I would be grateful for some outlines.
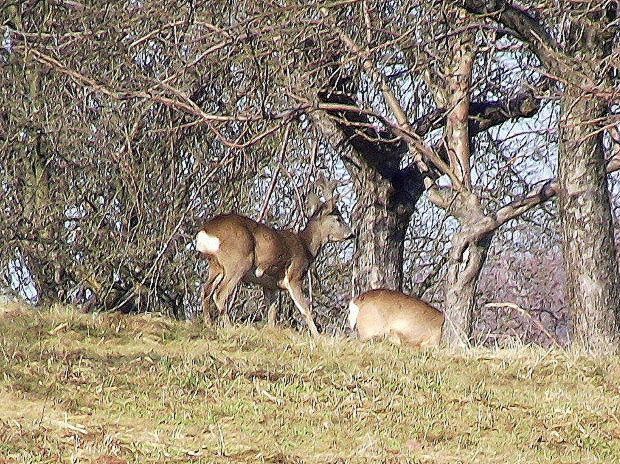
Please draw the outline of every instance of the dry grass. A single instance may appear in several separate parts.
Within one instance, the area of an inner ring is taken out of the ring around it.
[[[584,359],[565,353],[526,348],[504,351],[474,351],[466,353],[416,352],[383,343],[368,344],[325,338],[315,343],[309,337],[288,331],[244,327],[214,331],[196,324],[175,322],[159,317],[110,315],[88,316],[60,308],[39,312],[13,305],[0,309],[0,463],[63,462],[113,464],[132,462],[301,462],[574,463],[620,463],[620,358]]]

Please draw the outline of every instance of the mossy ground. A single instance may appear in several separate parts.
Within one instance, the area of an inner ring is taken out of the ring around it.
[[[620,357],[591,359],[564,352],[525,347],[508,350],[471,350],[460,354],[442,351],[418,352],[384,342],[362,344],[355,340],[322,337],[317,341],[291,330],[241,326],[216,330],[155,316],[83,315],[64,307],[41,311],[9,304],[0,308],[0,463],[92,463],[109,464],[163,462],[257,462],[568,463],[620,463]]]

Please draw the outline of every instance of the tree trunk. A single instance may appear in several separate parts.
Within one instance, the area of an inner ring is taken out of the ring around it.
[[[44,107],[44,101],[41,78],[41,65],[33,61],[24,67],[24,91],[27,96],[28,111],[32,116],[24,142],[15,146],[14,150],[21,150],[20,156],[23,163],[23,185],[24,189],[23,208],[24,218],[35,232],[38,243],[28,243],[20,246],[20,250],[25,259],[27,271],[32,279],[38,305],[49,305],[66,296],[60,283],[61,268],[49,244],[56,239],[54,231],[55,223],[49,219],[52,217],[51,185],[48,165],[50,156],[45,132],[39,117]],[[22,19],[19,4],[15,3],[7,8],[8,17],[13,21],[19,30],[23,30]]]
[[[403,281],[403,255],[405,234],[411,217],[412,212],[396,201],[393,186],[374,169],[363,165],[355,174],[357,196],[357,201],[353,214],[353,223],[356,228],[356,249],[353,265],[353,291],[356,295],[369,289],[382,288],[401,290]]]
[[[468,347],[472,335],[473,317],[477,285],[482,268],[486,259],[490,241],[490,237],[476,243],[469,243],[464,250],[461,261],[450,255],[448,262],[446,281],[444,312],[446,320],[443,331],[443,342],[452,347]]]
[[[604,353],[618,350],[619,345],[620,291],[620,280],[614,245],[613,228],[603,149],[602,131],[592,135],[596,128],[589,122],[603,115],[605,111],[604,105],[593,98],[581,94],[571,95],[568,89],[562,104],[563,112],[561,130],[559,165],[559,211],[563,242],[564,261],[567,275],[567,292],[572,319],[572,343],[576,348],[589,352]]]
[[[335,148],[348,142],[352,149],[343,161],[353,180],[357,199],[353,212],[352,222],[356,235],[356,250],[353,259],[353,273],[352,292],[355,296],[367,290],[382,287],[392,289],[401,290],[403,281],[403,258],[405,234],[416,204],[425,189],[422,182],[423,177],[415,167],[400,171],[399,164],[407,148],[405,143],[383,142],[394,138],[372,132],[366,137],[355,132],[354,127],[346,124],[337,125],[330,119],[320,114],[315,114],[315,121]],[[344,94],[337,93],[333,95],[321,95],[324,101],[349,104],[355,104],[354,100]],[[342,115],[335,113],[343,120],[357,121],[367,116],[355,113]],[[372,127],[369,122],[367,127]]]

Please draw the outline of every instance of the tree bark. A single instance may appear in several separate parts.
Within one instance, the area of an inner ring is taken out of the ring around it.
[[[616,257],[613,226],[604,155],[602,126],[607,114],[607,103],[596,95],[587,94],[580,85],[581,75],[591,79],[587,86],[613,89],[610,69],[603,65],[609,60],[615,33],[612,23],[616,17],[616,11],[576,4],[569,8],[572,18],[565,48],[576,64],[566,86],[561,106],[559,161],[559,207],[565,265],[567,276],[567,291],[572,318],[572,341],[575,349],[595,353],[617,352],[620,347],[620,276]]]
[[[452,347],[464,347],[469,344],[473,325],[473,317],[478,279],[487,254],[489,237],[478,232],[485,223],[494,221],[486,216],[479,197],[472,191],[471,160],[471,137],[469,125],[472,72],[476,54],[473,35],[466,32],[449,41],[447,54],[440,73],[436,73],[434,94],[436,101],[445,102],[448,109],[444,137],[450,168],[455,174],[462,186],[453,185],[453,201],[438,203],[458,220],[460,229],[452,238],[452,248],[449,256],[446,280],[444,308],[446,319],[442,338],[444,343]],[[460,10],[452,11],[456,19],[462,20],[466,13]]]
[[[48,168],[50,153],[45,132],[39,117],[44,107],[41,65],[37,63],[26,63],[24,70],[24,92],[27,96],[28,113],[31,117],[23,142],[15,145],[14,149],[21,151],[20,156],[23,163],[23,180],[24,192],[23,215],[29,225],[36,233],[35,242],[23,244],[19,247],[33,284],[36,295],[36,304],[46,306],[65,297],[66,293],[60,281],[62,270],[50,245],[56,239],[55,222],[50,220],[56,212],[52,208],[50,174]],[[19,30],[23,30],[21,13],[18,3],[8,6],[6,14]]]
[[[490,239],[486,239],[480,242],[467,244],[461,261],[451,256],[448,260],[448,266],[446,281],[444,312],[446,320],[443,332],[443,342],[452,347],[467,347],[472,336],[473,319],[478,279],[487,255]]]
[[[562,102],[563,116],[561,131],[559,166],[559,212],[563,243],[564,260],[567,276],[567,293],[572,316],[573,344],[577,349],[601,353],[617,351],[619,347],[620,279],[615,251],[612,218],[603,149],[602,131],[593,136],[594,127],[588,122],[602,115],[606,110],[602,103],[579,94],[574,95],[566,94]]]
[[[386,288],[398,290],[402,290],[403,276],[403,256],[405,235],[413,210],[404,207],[395,201],[394,188],[375,169],[364,166],[356,174],[356,189],[358,197],[353,213],[353,223],[356,227],[356,250],[353,261],[353,290],[356,295],[368,290],[378,288]]]
[[[443,207],[453,214],[459,222],[460,230],[452,236],[445,286],[444,314],[446,318],[441,342],[451,347],[459,348],[468,346],[471,338],[478,280],[494,233],[498,226],[497,220],[491,215],[486,215],[480,200],[474,192],[461,192],[452,197],[438,198],[439,193],[429,191],[429,199],[437,204],[444,203]]]

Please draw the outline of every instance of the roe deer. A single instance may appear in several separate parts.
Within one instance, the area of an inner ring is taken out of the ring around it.
[[[209,262],[209,276],[203,290],[203,310],[205,322],[210,322],[213,316],[209,310],[209,300],[213,297],[219,316],[223,316],[225,323],[228,319],[227,308],[228,299],[239,282],[249,282],[259,284],[263,289],[263,295],[268,307],[268,324],[274,326],[276,317],[276,291],[287,290],[299,311],[303,314],[312,335],[317,336],[318,332],[312,316],[309,302],[302,290],[302,281],[309,267],[318,254],[322,246],[328,242],[342,241],[353,237],[353,233],[342,217],[335,204],[336,198],[332,197],[322,204],[314,194],[307,226],[298,233],[288,230],[277,230],[244,216],[232,213],[217,216],[207,221],[196,237],[196,248]]]
[[[443,313],[420,299],[397,291],[384,289],[369,290],[350,301],[348,319],[350,328],[357,331],[360,340],[366,340],[376,337],[384,336],[398,343],[405,343],[419,347],[437,346],[440,342],[444,320]]]

